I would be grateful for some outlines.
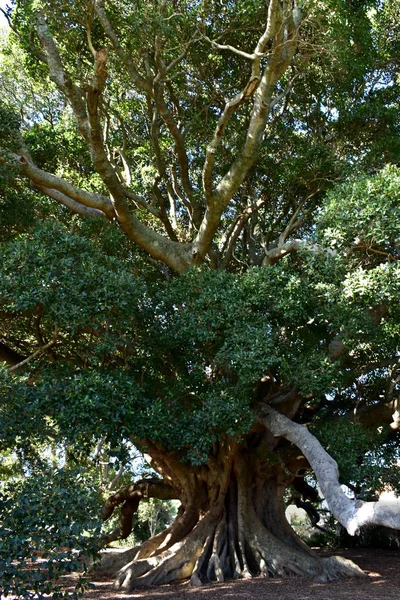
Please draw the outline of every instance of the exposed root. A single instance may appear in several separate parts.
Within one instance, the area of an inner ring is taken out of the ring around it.
[[[343,557],[337,556],[332,556],[332,557],[320,559],[323,565],[322,574],[316,578],[317,581],[323,583],[337,580],[349,577],[366,577],[366,574],[352,561]]]
[[[203,582],[200,576],[207,559],[209,555],[211,545],[213,541],[213,532],[208,535],[204,544],[203,549],[198,558],[195,564],[190,580],[190,584],[197,587],[203,585]]]
[[[191,576],[209,536],[209,532],[214,529],[218,518],[217,511],[209,511],[205,517],[197,523],[196,527],[180,542],[159,554],[145,559],[135,560],[124,567],[118,574],[114,587],[128,591],[135,587],[144,587],[186,579]]]
[[[100,562],[94,565],[96,566],[90,565],[96,572],[100,572],[106,575],[115,576],[117,572],[127,564],[136,558],[140,547],[134,547],[136,548],[131,548],[123,552],[116,552],[115,549],[107,549],[102,552],[100,556]]]
[[[219,523],[216,530],[214,540],[211,556],[209,560],[206,574],[208,580],[216,580],[219,582],[224,582],[224,575],[222,565],[224,563],[222,551],[224,542],[224,537],[226,529],[226,523],[225,518],[222,518]]]
[[[287,546],[266,530],[253,515],[252,520],[246,519],[246,532],[243,539],[246,555],[242,555],[239,543],[230,546],[226,514],[217,519],[209,512],[182,541],[158,554],[153,553],[150,557],[134,560],[121,569],[116,580],[115,587],[127,591],[137,587],[146,587],[190,578],[191,585],[200,586],[209,581],[223,582],[226,578],[262,576],[266,577],[311,576],[318,582],[326,582],[352,576],[363,577],[364,573],[352,561],[339,557],[321,558]]]
[[[251,468],[244,454],[235,454],[229,468],[225,462],[215,463],[215,469],[221,468],[219,477],[204,468],[198,482],[192,477],[189,489],[191,493],[185,492],[186,506],[182,507],[174,523],[166,530],[143,544],[133,559],[118,572],[115,587],[128,592],[137,587],[147,587],[190,578],[191,585],[198,586],[211,581],[223,582],[227,579],[258,577],[312,576],[318,582],[332,581],[346,577],[363,576],[363,572],[350,561],[339,557],[321,558],[311,552],[297,537],[285,519],[283,504],[283,494],[286,484],[285,475],[280,466],[275,467],[260,465],[258,469]],[[148,493],[148,489],[125,488],[124,494],[112,499],[113,504],[125,495],[125,502],[131,502],[139,494]],[[168,494],[172,492],[164,487],[161,493]]]
[[[271,534],[260,522],[251,504],[247,506],[246,533],[246,541],[256,561],[258,568],[258,574],[266,575],[266,570],[269,575],[281,577],[290,576],[312,576],[317,582],[326,582],[354,576],[364,577],[363,571],[351,561],[338,556],[322,559],[314,554],[310,554],[288,546]]]

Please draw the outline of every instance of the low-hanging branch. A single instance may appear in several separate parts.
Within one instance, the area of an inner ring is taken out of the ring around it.
[[[109,497],[103,508],[103,521],[109,520],[117,506],[122,505],[118,526],[104,538],[104,546],[118,539],[126,539],[132,531],[132,521],[133,515],[137,512],[141,499],[155,498],[164,500],[173,499],[178,499],[177,493],[172,486],[160,479],[142,479],[142,480],[124,487],[114,494]]]
[[[342,489],[339,480],[339,472],[337,463],[325,450],[315,436],[311,434],[305,426],[292,421],[265,404],[259,411],[257,415],[258,420],[268,428],[275,437],[283,437],[295,444],[302,452],[309,463],[315,474],[323,495],[333,515],[346,529],[351,536],[359,533],[361,527],[372,525],[380,525],[400,530],[400,500],[369,502],[365,502],[348,498]]]

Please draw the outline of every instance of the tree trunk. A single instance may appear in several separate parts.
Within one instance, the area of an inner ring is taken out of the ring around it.
[[[156,585],[190,578],[191,585],[201,585],[206,582],[237,578],[301,575],[311,576],[322,583],[346,576],[363,576],[362,571],[350,561],[337,557],[322,559],[314,554],[295,533],[285,518],[283,496],[285,488],[293,478],[267,448],[272,443],[270,435],[263,433],[257,448],[227,442],[219,447],[206,466],[196,467],[185,465],[158,452],[156,462],[178,492],[183,504],[174,523],[164,532],[144,543],[133,560],[121,568],[116,577],[116,588],[128,591],[136,587]]]

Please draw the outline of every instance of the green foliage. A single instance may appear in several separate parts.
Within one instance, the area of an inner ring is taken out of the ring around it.
[[[313,431],[329,454],[337,460],[342,482],[351,484],[357,487],[359,499],[363,497],[367,500],[375,499],[375,494],[384,490],[387,485],[392,486],[395,491],[399,489],[398,479],[392,466],[400,458],[396,442],[388,442],[385,432],[354,423],[349,419],[331,419],[328,423],[318,423],[313,427]]]
[[[2,596],[27,599],[42,598],[51,593],[53,598],[78,598],[83,594],[87,584],[85,561],[95,558],[99,549],[98,538],[100,525],[97,515],[99,508],[99,499],[93,482],[83,471],[62,469],[58,471],[37,474],[18,481],[7,483],[0,491],[0,575]],[[74,592],[70,593],[61,590],[62,576],[77,570],[80,574]]]
[[[59,225],[43,224],[30,234],[19,237],[5,247],[3,254],[3,276],[0,282],[3,311],[15,314],[9,332],[25,331],[27,349],[35,347],[35,321],[40,323],[43,338],[51,339],[57,327],[56,362],[42,371],[44,356],[37,356],[34,381],[2,373],[3,427],[2,436],[8,448],[13,446],[17,436],[41,444],[54,435],[66,436],[80,460],[100,437],[106,436],[113,448],[113,456],[120,457],[125,453],[123,439],[149,439],[169,450],[179,451],[184,459],[197,464],[206,462],[209,450],[221,434],[239,437],[250,429],[253,419],[252,410],[257,382],[265,375],[294,386],[316,403],[336,389],[345,390],[354,377],[345,364],[329,359],[329,344],[339,332],[356,364],[395,356],[398,336],[398,262],[384,262],[368,269],[331,251],[306,246],[295,256],[288,256],[272,268],[250,269],[244,274],[195,269],[167,282],[156,281],[148,270],[149,279],[135,277],[132,261],[103,254],[104,242],[87,239],[83,230],[72,233]],[[385,300],[389,307],[383,319],[375,319],[370,309]],[[26,329],[32,327],[30,341]]]
[[[400,169],[393,165],[389,165],[373,176],[362,176],[330,191],[318,218],[319,234],[325,242],[332,247],[369,255],[370,260],[374,258],[381,260],[380,254],[394,259],[398,257],[400,241],[398,223],[400,219]],[[372,254],[379,254],[375,258]]]
[[[43,307],[42,316],[56,326],[62,327],[73,335],[80,328],[97,328],[102,326],[110,313],[116,313],[116,321],[137,307],[137,287],[134,276],[127,270],[119,271],[119,264],[111,257],[105,257],[90,241],[73,234],[58,224],[49,222],[37,227],[31,235],[22,236],[3,249],[2,256],[4,275],[1,280],[1,296],[8,299],[3,305],[5,310],[19,314],[29,314]]]
[[[391,480],[389,466],[396,457],[397,436],[379,432],[377,423],[367,432],[348,418],[360,404],[367,408],[398,393],[395,381],[400,325],[399,218],[399,159],[398,2],[304,1],[305,20],[293,64],[274,89],[276,96],[257,163],[222,215],[209,260],[214,264],[218,248],[230,243],[223,236],[244,222],[226,269],[203,266],[177,276],[150,263],[113,222],[86,221],[57,206],[23,183],[16,169],[3,168],[2,156],[17,150],[21,134],[37,166],[90,191],[109,193],[82,135],[78,135],[71,112],[38,59],[43,50],[32,28],[37,8],[43,10],[66,73],[83,98],[94,74],[88,34],[96,50],[109,44],[89,4],[25,0],[17,3],[12,19],[19,36],[2,43],[0,74],[0,221],[1,235],[0,314],[3,344],[29,360],[14,371],[0,370],[0,443],[5,457],[0,466],[6,476],[41,473],[3,489],[1,526],[4,531],[4,577],[13,594],[44,593],[61,568],[75,568],[75,551],[90,552],[92,524],[85,520],[96,507],[82,503],[88,481],[69,472],[47,474],[46,449],[55,444],[64,449],[68,464],[88,465],[95,443],[103,439],[114,465],[129,460],[129,442],[151,443],[193,465],[206,464],[214,443],[227,436],[239,442],[252,428],[259,381],[266,378],[278,395],[294,388],[303,398],[304,413],[319,417],[318,434],[339,462],[346,480],[362,484],[365,495]],[[205,36],[251,53],[267,19],[268,3],[243,0],[236,2],[124,2],[113,0],[104,8],[134,66],[147,76],[160,60],[171,67],[163,83],[167,108],[184,134],[194,198],[203,210],[202,171],[205,152],[226,102],[245,87],[251,71],[240,55],[214,47]],[[163,223],[132,200],[132,191],[156,208],[158,192],[166,198],[162,216],[173,218],[169,200],[183,164],[175,163],[176,141],[152,98],[135,89],[117,52],[108,52],[106,87],[99,103],[103,150],[116,177],[124,182],[124,160],[131,168],[126,197],[139,219],[161,232]],[[250,113],[249,103],[243,103],[231,117],[214,168],[216,177],[224,175],[241,150]],[[181,192],[176,199],[177,240],[188,242],[197,234],[185,210]],[[300,249],[267,267],[261,266],[266,252],[295,238]],[[45,553],[42,574],[24,566],[32,546]],[[346,351],[332,359],[331,344],[339,338]],[[74,512],[73,503],[88,512]],[[5,460],[16,456],[14,466]]]

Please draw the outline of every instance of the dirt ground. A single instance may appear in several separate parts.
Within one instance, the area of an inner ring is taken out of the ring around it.
[[[139,599],[146,600],[282,600],[387,600],[400,599],[400,551],[356,549],[358,550],[343,550],[334,552],[354,561],[363,569],[367,576],[363,578],[356,578],[325,584],[316,583],[306,578],[273,579],[257,578],[250,580],[240,580],[194,588],[190,587],[188,583],[176,584],[157,587],[146,590],[138,589],[129,594],[122,593],[113,590],[112,581],[98,575],[93,577],[94,588],[86,592],[84,600],[112,600],[116,599],[127,600]]]

